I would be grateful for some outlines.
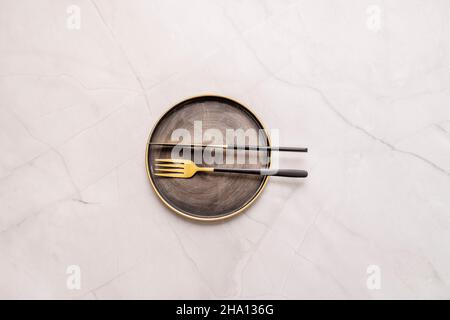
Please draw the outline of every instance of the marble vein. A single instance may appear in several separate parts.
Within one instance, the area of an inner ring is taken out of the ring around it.
[[[112,29],[106,21],[98,6],[94,0],[90,0],[95,9],[102,23],[108,31],[111,37],[116,44],[121,53],[135,78],[137,81],[140,87],[145,100],[148,111],[151,113],[150,103],[147,94],[143,81],[137,70],[133,65],[128,56],[125,50],[116,37]]]

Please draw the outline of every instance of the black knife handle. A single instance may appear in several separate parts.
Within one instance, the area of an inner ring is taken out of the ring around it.
[[[308,152],[308,148],[298,147],[287,147],[267,146],[234,146],[232,145],[227,147],[229,148],[241,150],[250,150],[265,151],[269,150],[273,151],[290,152]]]

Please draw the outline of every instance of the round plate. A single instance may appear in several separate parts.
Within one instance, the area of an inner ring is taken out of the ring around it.
[[[229,173],[205,173],[201,172],[188,179],[155,176],[154,160],[171,158],[171,148],[154,145],[150,145],[149,143],[171,142],[172,132],[176,129],[187,129],[194,138],[194,121],[202,121],[202,129],[203,135],[207,129],[215,129],[220,131],[225,138],[227,129],[258,130],[261,136],[258,143],[262,146],[270,146],[270,141],[262,124],[254,114],[241,104],[228,98],[217,96],[198,96],[179,103],[166,112],[157,123],[149,136],[146,155],[147,172],[152,186],[159,197],[167,206],[182,216],[197,220],[210,221],[219,220],[236,215],[248,207],[259,196],[267,181],[268,177]],[[197,165],[211,167],[260,168],[269,167],[270,153],[259,152],[257,157],[265,157],[265,163],[258,160],[256,164],[249,164],[248,153],[253,151],[245,151],[246,160],[244,164],[208,164],[195,162]],[[204,144],[212,143],[208,141],[199,141]],[[227,151],[223,150],[224,158]],[[193,155],[193,149],[189,158]]]

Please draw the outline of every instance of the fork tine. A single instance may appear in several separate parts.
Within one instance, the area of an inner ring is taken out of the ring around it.
[[[178,173],[182,173],[185,171],[182,169],[169,169],[161,168],[157,168],[154,170],[161,172],[169,172]]]
[[[179,174],[174,173],[170,174],[172,173],[155,173],[155,176],[169,177],[176,178],[183,178],[183,176]]]
[[[180,163],[184,164],[185,162],[185,160],[183,159],[155,159],[155,162],[159,162],[176,163]]]
[[[180,169],[184,168],[184,165],[182,164],[169,164],[161,163],[157,163],[156,162],[155,167],[159,167],[163,168],[161,167],[176,168],[180,168]]]

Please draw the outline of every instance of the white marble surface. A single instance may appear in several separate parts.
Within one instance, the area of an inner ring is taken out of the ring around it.
[[[0,7],[0,298],[63,298],[76,299],[141,298],[450,298],[450,1],[338,1],[254,0],[232,1],[147,1],[141,0],[47,1],[1,0]],[[246,213],[223,224],[201,225],[179,218],[161,204],[147,181],[144,160],[146,137],[158,117],[169,107],[184,98],[204,93],[214,93],[232,97],[251,107],[270,128],[279,128],[283,145],[309,146],[308,155],[283,155],[282,165],[307,169],[311,176],[303,182],[273,178],[255,204]],[[81,267],[81,290],[68,290],[66,268],[74,264]],[[369,265],[378,265],[381,271],[381,287],[374,290],[366,286]],[[71,4],[80,7],[81,29],[67,28],[67,9]]]

